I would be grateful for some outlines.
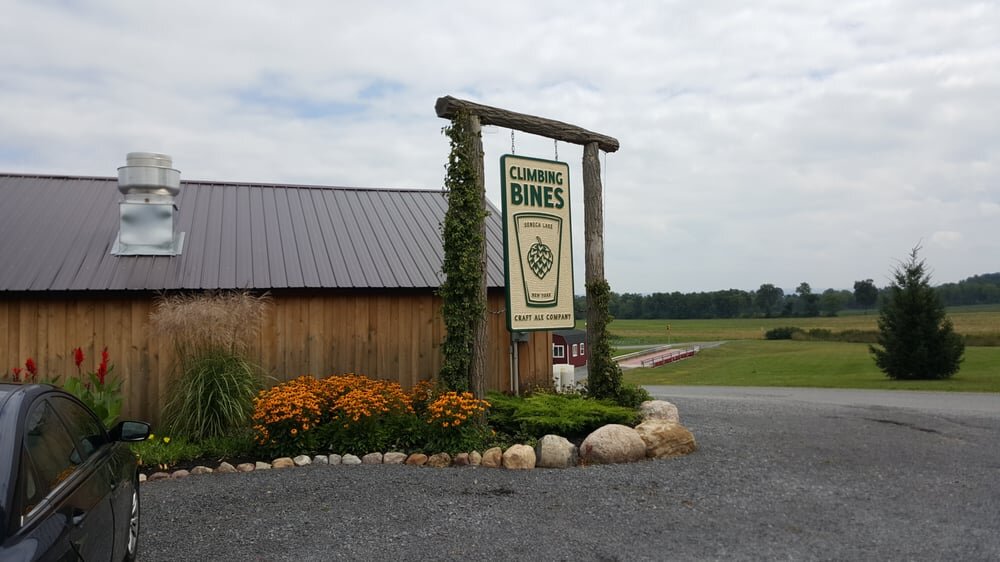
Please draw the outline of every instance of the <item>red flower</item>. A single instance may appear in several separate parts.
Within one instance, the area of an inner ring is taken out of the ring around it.
[[[26,370],[30,373],[33,379],[37,374],[37,366],[34,360],[30,357],[25,361],[25,366]]]
[[[82,348],[78,347],[73,350],[74,359],[78,372],[81,368],[81,366],[85,358]]]
[[[100,385],[104,384],[108,369],[109,353],[108,355],[107,347],[105,347],[102,352],[102,360],[98,367],[97,371],[97,375]]]
[[[14,367],[13,369],[12,367],[13,378],[13,382],[20,382],[20,375],[22,371],[22,369],[18,367]]]

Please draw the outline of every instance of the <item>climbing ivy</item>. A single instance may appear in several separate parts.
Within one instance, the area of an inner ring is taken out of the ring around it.
[[[602,278],[585,284],[591,300],[587,307],[593,307],[595,319],[587,318],[593,324],[591,333],[598,335],[595,342],[589,342],[590,359],[588,377],[588,390],[590,395],[596,398],[617,400],[622,389],[622,381],[623,375],[619,366],[612,359],[612,353],[607,328],[612,319],[608,311],[611,292],[609,283]]]
[[[442,227],[444,253],[443,270],[445,279],[439,290],[443,303],[443,312],[446,334],[442,349],[444,362],[440,374],[440,383],[448,390],[469,391],[473,348],[474,323],[485,314],[485,304],[480,293],[480,287],[484,257],[483,225],[487,214],[482,193],[478,187],[478,161],[482,157],[478,150],[476,140],[469,126],[469,114],[460,111],[442,131],[450,138],[450,148],[445,185],[448,207]]]

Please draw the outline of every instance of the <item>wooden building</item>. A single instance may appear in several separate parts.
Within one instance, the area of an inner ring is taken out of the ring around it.
[[[552,332],[552,360],[553,364],[569,364],[576,367],[582,366],[587,364],[587,358],[586,331],[573,329],[567,330],[557,330]]]
[[[405,388],[437,374],[443,361],[439,350],[445,333],[436,290],[440,284],[443,253],[439,229],[448,203],[442,191],[183,181],[175,199],[174,230],[184,238],[178,255],[124,255],[119,251],[122,198],[114,178],[0,174],[0,306],[0,369],[8,370],[33,357],[43,376],[76,374],[70,350],[80,346],[88,357],[85,369],[92,370],[103,346],[108,346],[116,376],[124,377],[124,415],[156,421],[170,387],[173,346],[152,336],[149,320],[157,293],[244,289],[271,294],[273,300],[259,335],[254,357],[275,383],[304,374],[323,375],[350,372],[399,381]],[[488,389],[512,390],[510,335],[505,327],[501,227],[498,210],[492,209],[488,224]],[[520,385],[546,385],[551,375],[551,335],[535,331],[518,349]]]

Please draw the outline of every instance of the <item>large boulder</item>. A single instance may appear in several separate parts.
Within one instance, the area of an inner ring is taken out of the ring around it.
[[[414,453],[409,455],[404,462],[406,465],[415,466],[423,466],[427,463],[428,459],[428,455],[421,453]]]
[[[689,430],[679,423],[661,420],[647,420],[635,428],[646,446],[646,456],[650,458],[668,458],[686,455],[696,450],[697,446],[694,436]]]
[[[430,456],[426,462],[426,466],[436,468],[443,468],[451,466],[452,462],[451,456],[445,452],[441,452]]]
[[[646,458],[646,444],[635,429],[620,424],[610,424],[601,427],[590,434],[583,442],[580,447],[580,460],[586,464],[609,464],[635,462]]]
[[[577,447],[565,438],[557,435],[546,435],[540,439],[536,447],[537,462],[535,466],[545,468],[566,468],[575,466],[578,458],[578,451]]]
[[[502,456],[503,452],[501,448],[497,447],[494,447],[489,449],[482,454],[481,466],[487,468],[499,468],[502,464]]]
[[[643,402],[640,406],[639,410],[643,420],[663,420],[678,423],[680,422],[678,409],[675,405],[667,401],[661,400],[649,400]]]
[[[383,464],[402,464],[407,458],[407,454],[400,452],[386,452],[383,457]]]
[[[535,468],[536,461],[536,457],[534,449],[528,445],[516,444],[506,450],[502,456],[502,463],[504,468],[514,470],[526,470]]]

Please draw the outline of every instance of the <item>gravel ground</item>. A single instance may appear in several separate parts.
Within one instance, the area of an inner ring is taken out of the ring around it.
[[[140,546],[142,560],[308,560],[463,559],[484,557],[495,560],[1000,560],[1000,416],[944,414],[875,406],[856,407],[761,399],[740,401],[705,398],[675,398],[683,420],[698,438],[700,450],[689,457],[624,465],[520,472],[477,468],[430,469],[399,466],[317,466],[241,474],[209,475],[142,485],[143,524]]]

